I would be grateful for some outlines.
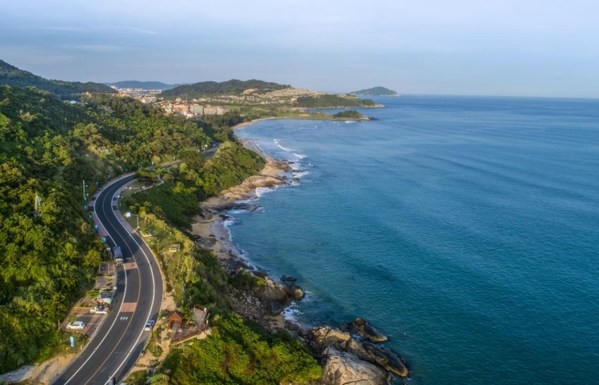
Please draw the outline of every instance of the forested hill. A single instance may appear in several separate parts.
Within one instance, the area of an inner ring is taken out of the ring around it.
[[[203,130],[209,124],[164,115],[160,110],[128,98],[119,98],[107,95],[96,95],[85,99],[83,104],[72,105],[46,92],[31,88],[21,88],[2,85],[0,89],[0,267],[0,373],[48,356],[62,337],[56,326],[65,316],[69,307],[89,286],[95,269],[103,257],[104,249],[83,207],[82,184],[84,180],[91,192],[111,177],[138,167],[182,158],[186,154],[193,154],[194,163],[187,166],[187,171],[195,170],[197,181],[210,180],[210,186],[228,187],[227,182],[210,170],[204,170],[200,150],[211,142]],[[203,196],[215,191],[197,191]],[[41,201],[36,212],[36,195]]]
[[[204,97],[224,95],[241,95],[244,91],[251,90],[261,93],[289,88],[291,88],[291,85],[286,85],[258,80],[250,80],[244,81],[234,79],[222,82],[208,81],[187,85],[182,85],[169,90],[163,91],[160,95],[166,99],[174,99],[178,97],[191,99]]]
[[[18,68],[0,60],[0,85],[4,84],[13,86],[22,87],[32,86],[55,94],[62,98],[74,98],[85,92],[96,93],[106,93],[111,94],[117,91],[103,84],[88,82],[85,83],[54,80],[49,80]]]
[[[387,88],[380,86],[351,92],[352,95],[365,96],[395,96],[399,94],[397,92]]]

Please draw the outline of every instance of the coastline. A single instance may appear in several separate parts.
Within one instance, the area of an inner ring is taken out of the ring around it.
[[[229,188],[218,195],[200,203],[201,215],[195,216],[192,220],[192,233],[198,245],[213,252],[222,266],[231,274],[237,274],[241,272],[248,272],[259,275],[268,281],[269,285],[278,286],[275,282],[258,269],[251,265],[244,257],[241,251],[231,242],[230,234],[225,222],[228,218],[225,213],[230,210],[235,208],[253,211],[259,207],[246,201],[257,198],[256,192],[257,188],[272,188],[289,183],[290,179],[284,175],[289,172],[290,168],[287,162],[270,158],[251,142],[247,141],[244,145],[260,154],[266,160],[266,164],[260,174],[248,178],[239,185]],[[254,303],[239,304],[236,310],[240,312],[245,316],[258,322],[272,331],[285,329],[285,320],[282,314],[268,314],[270,309],[264,309],[265,304],[260,305],[254,301],[249,301]]]
[[[220,194],[200,203],[201,213],[192,219],[192,233],[198,245],[213,252],[221,265],[232,275],[247,274],[261,280],[261,287],[249,289],[238,299],[233,302],[234,310],[248,319],[256,321],[272,332],[286,331],[300,340],[320,362],[324,370],[323,383],[340,384],[352,382],[366,381],[371,384],[390,384],[394,376],[406,378],[410,375],[407,365],[401,356],[379,343],[389,340],[366,321],[359,317],[350,323],[342,323],[335,327],[324,325],[302,325],[285,318],[285,310],[304,297],[304,291],[295,284],[295,277],[284,276],[278,281],[251,264],[244,256],[242,251],[231,240],[231,236],[225,222],[230,219],[226,213],[234,209],[252,211],[260,207],[250,201],[259,197],[257,188],[271,188],[292,183],[295,179],[290,175],[291,165],[288,161],[274,159],[264,152],[255,141],[245,140],[242,145],[257,152],[266,160],[266,164],[260,174],[248,178],[240,184],[224,191]],[[236,125],[234,129],[241,129],[265,118]]]

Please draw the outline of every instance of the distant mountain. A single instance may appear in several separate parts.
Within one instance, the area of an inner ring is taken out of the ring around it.
[[[85,83],[54,80],[49,80],[18,68],[0,60],[0,85],[4,84],[19,87],[23,87],[32,86],[55,94],[63,98],[68,98],[75,97],[85,92],[96,93],[116,93],[113,89],[103,84],[88,82]]]
[[[156,81],[138,81],[132,80],[130,81],[123,81],[111,83],[105,83],[109,86],[113,86],[119,88],[130,88],[152,90],[167,90],[172,89],[180,85],[177,84],[167,84],[162,82]]]
[[[249,90],[260,93],[291,88],[291,85],[283,85],[275,83],[252,79],[252,80],[243,81],[235,79],[222,82],[209,81],[186,85],[182,85],[169,90],[163,91],[160,95],[167,99],[173,99],[178,97],[195,98],[225,95],[240,95]]]
[[[398,94],[397,92],[381,86],[371,88],[367,89],[363,89],[358,91],[351,92],[350,94],[354,95],[367,96],[397,96]]]

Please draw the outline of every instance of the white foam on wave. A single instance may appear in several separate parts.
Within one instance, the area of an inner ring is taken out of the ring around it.
[[[284,319],[292,322],[297,323],[302,314],[303,314],[299,308],[299,305],[295,302],[292,303],[292,304],[283,310],[281,314],[283,315]]]
[[[279,148],[284,151],[292,153],[294,150],[290,148],[284,146],[280,144],[280,140],[278,139],[274,139],[273,141],[276,145]]]
[[[224,220],[223,221],[223,225],[228,231],[229,229],[229,227],[233,225],[236,222],[234,218],[229,218]]]
[[[294,156],[299,159],[303,159],[307,157],[306,156],[305,154],[293,153]]]
[[[253,143],[253,144],[258,151],[259,152],[262,154],[264,154],[266,153],[263,148],[260,144],[258,140],[254,140]]]
[[[242,209],[233,209],[228,211],[227,210],[227,214],[233,215],[238,214],[240,214],[248,212],[248,210]],[[234,224],[234,221],[233,222]]]
[[[254,193],[257,199],[261,197],[266,193],[271,192],[275,190],[275,188],[271,187],[257,187]]]
[[[302,170],[298,170],[298,171],[293,173],[293,178],[298,179],[300,179],[311,173],[308,171]]]

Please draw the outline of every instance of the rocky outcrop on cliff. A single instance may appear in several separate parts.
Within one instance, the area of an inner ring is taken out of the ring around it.
[[[326,365],[331,361],[335,370],[324,371],[326,375],[332,378],[346,378],[343,372],[343,362],[348,361],[348,371],[347,378],[351,378],[356,373],[361,373],[362,378],[357,383],[386,385],[389,380],[381,381],[379,376],[374,374],[370,367],[374,366],[384,373],[391,373],[400,377],[407,377],[409,373],[408,369],[401,357],[390,350],[367,340],[358,334],[353,334],[348,331],[321,325],[306,332],[301,333],[308,345],[316,355],[326,360]],[[365,334],[374,339],[383,340],[388,339],[378,332],[374,333],[374,328]],[[367,325],[366,321],[362,320],[357,323],[362,326]],[[366,377],[366,373],[371,373],[374,377],[370,378]],[[331,382],[336,384],[351,383],[349,382]],[[364,365],[364,369],[360,369],[360,365]],[[343,327],[348,329],[347,324]],[[344,354],[336,354],[340,352]]]
[[[389,376],[385,371],[374,365],[363,361],[359,359],[353,354],[339,351],[333,348],[329,348],[326,352],[327,358],[326,362],[324,366],[322,381],[322,385],[347,385],[352,384],[361,385],[377,385],[390,383]]]
[[[261,300],[267,302],[273,302],[281,306],[285,306],[292,302],[301,300],[305,295],[303,289],[294,283],[280,283],[273,280],[267,276],[262,277],[262,284],[254,287],[253,290],[254,294]]]

